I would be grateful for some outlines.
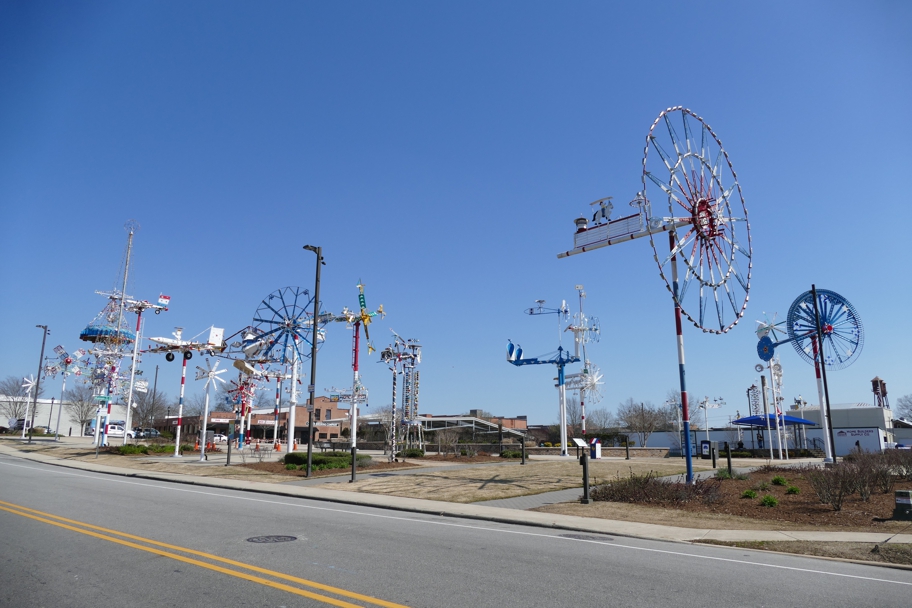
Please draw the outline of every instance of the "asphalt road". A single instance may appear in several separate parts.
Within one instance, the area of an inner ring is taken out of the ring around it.
[[[548,607],[561,606],[797,606],[808,607],[907,606],[912,595],[912,572],[893,569],[731,549],[592,535],[440,517],[81,472],[0,455],[0,607],[181,607],[398,606]],[[267,543],[248,541],[261,536],[292,536],[295,540]]]

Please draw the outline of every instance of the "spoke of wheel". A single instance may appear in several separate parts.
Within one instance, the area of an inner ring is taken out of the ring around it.
[[[680,204],[686,209],[687,209],[686,205],[677,197],[676,193],[662,182],[657,179],[652,173],[647,172],[647,176],[661,189],[670,197],[674,198]]]
[[[672,170],[672,166],[669,162],[669,158],[670,158],[653,135],[650,135],[650,140],[654,148],[661,158],[667,169],[670,173]]]
[[[661,264],[663,267],[669,263],[672,257],[680,253],[685,247],[687,243],[689,237],[695,233],[691,227],[688,231],[680,241],[675,240],[676,244],[675,246]]]
[[[705,313],[706,301],[704,297],[704,286],[702,283],[699,290],[699,325],[704,326]]]
[[[669,119],[668,114],[664,114],[663,118],[668,130],[671,141],[679,160],[682,155],[679,145],[677,135]]]
[[[688,121],[688,116],[686,113],[682,113],[682,120],[684,125],[685,137],[687,144],[687,152],[690,153],[692,152],[691,147],[691,140],[692,136]]]
[[[723,285],[729,301],[732,307],[735,318],[737,318],[740,312],[734,298],[734,295],[729,288],[727,280]],[[775,331],[771,331],[774,335],[775,340]]]
[[[284,289],[279,291],[279,298],[282,303],[282,317],[283,321],[288,319],[290,315],[289,312],[293,313],[293,310],[290,311],[288,304],[285,300],[284,295],[288,289]]]
[[[282,315],[275,309],[271,306],[267,299],[262,302],[263,306],[264,305],[272,311],[276,316],[281,317]],[[270,299],[272,296],[272,294],[270,294]]]
[[[721,175],[721,161],[724,155],[724,149],[720,147],[719,152],[718,152],[715,163],[713,165],[712,172],[713,170],[713,175],[716,179],[720,179]]]

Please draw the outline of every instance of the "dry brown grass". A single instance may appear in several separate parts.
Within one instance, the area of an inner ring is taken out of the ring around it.
[[[560,461],[530,461],[525,466],[513,463],[484,466],[447,471],[425,472],[418,470],[412,475],[364,478],[353,484],[347,483],[327,484],[323,487],[330,489],[463,503],[501,499],[579,487],[582,485],[582,469],[576,458]],[[661,475],[684,474],[684,466],[681,461],[619,460],[590,461],[590,476],[597,481],[631,473],[642,474],[652,470]]]

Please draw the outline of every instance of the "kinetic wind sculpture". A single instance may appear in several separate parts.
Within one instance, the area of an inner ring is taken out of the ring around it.
[[[423,434],[418,420],[419,372],[416,368],[421,361],[421,347],[417,339],[404,339],[391,329],[395,342],[381,351],[381,362],[386,363],[392,373],[392,405],[390,429],[388,439],[390,447],[389,460],[392,461],[395,456],[399,442],[398,426],[404,426],[403,444],[410,448],[414,428],[418,447],[423,448]],[[401,415],[397,415],[397,376],[400,372],[403,376],[403,399]]]
[[[575,356],[579,358],[582,351],[583,369],[579,372],[565,376],[566,388],[579,393],[581,421],[581,432],[585,440],[586,430],[585,405],[587,401],[594,404],[600,402],[602,395],[599,387],[603,384],[602,375],[598,367],[589,361],[585,344],[599,341],[600,325],[597,317],[587,317],[583,311],[583,300],[586,296],[582,285],[575,285],[579,295],[580,311],[574,315],[574,322],[564,331],[571,331],[574,335]]]
[[[760,359],[766,362],[772,361],[777,346],[791,342],[798,354],[806,361],[814,365],[815,369],[827,462],[834,462],[834,449],[830,413],[830,404],[826,376],[827,368],[834,370],[842,369],[852,364],[860,353],[864,342],[864,329],[859,316],[853,305],[837,293],[825,289],[818,290],[813,284],[811,290],[800,295],[790,306],[786,323],[788,338],[776,341],[768,335],[761,336],[757,349]]]
[[[53,349],[57,357],[56,361],[52,360],[50,357],[46,359],[46,364],[43,371],[45,378],[56,378],[58,373],[63,374],[60,401],[57,422],[55,429],[55,435],[59,439],[60,414],[62,412],[66,388],[67,376],[72,375],[78,377],[82,376],[84,370],[90,370],[92,365],[90,359],[80,359],[86,355],[86,351],[82,349],[77,349],[71,356],[61,344]]]
[[[579,356],[572,355],[560,345],[555,353],[551,353],[538,357],[524,358],[521,347],[508,340],[507,351],[507,361],[516,366],[547,364],[552,364],[558,367],[559,422],[560,428],[561,456],[568,456],[565,379],[564,369],[567,364],[581,361]],[[530,315],[537,315],[556,314],[558,318],[558,324],[569,319],[569,309],[564,301],[559,309],[543,308],[544,300],[536,300],[537,307],[529,308],[525,312]]]
[[[242,411],[250,415],[254,391],[258,388],[256,380],[261,379],[268,381],[273,378],[280,382],[290,379],[287,452],[294,451],[295,414],[302,373],[300,364],[311,357],[311,347],[315,342],[318,348],[324,340],[324,332],[321,328],[332,320],[332,315],[321,314],[319,319],[314,319],[315,301],[308,290],[289,286],[274,291],[261,302],[254,315],[254,325],[243,331],[243,341],[239,344],[235,343],[231,347],[239,348],[244,357],[244,361],[236,360],[234,364],[240,371],[238,394],[245,397],[240,400]],[[276,408],[276,421],[277,425],[281,389],[277,387]],[[313,412],[313,404],[308,404],[308,409]]]
[[[368,389],[362,385],[359,372],[360,329],[363,324],[369,355],[375,350],[370,341],[368,328],[373,317],[378,316],[385,317],[385,313],[381,304],[375,312],[369,312],[367,308],[363,284],[358,280],[360,314],[345,308],[341,314],[333,317],[333,321],[346,323],[346,327],[353,331],[352,361],[353,381],[351,388],[343,389],[331,388],[333,393],[339,394],[340,400],[350,402],[350,446],[353,451],[357,448],[358,409],[361,404],[367,405],[368,397]]]
[[[180,457],[180,440],[183,420],[182,419],[186,380],[187,361],[191,359],[193,351],[202,352],[207,352],[212,355],[222,352],[226,347],[223,337],[224,329],[213,327],[208,328],[209,336],[205,342],[196,341],[195,337],[185,341],[182,337],[183,328],[177,327],[172,334],[175,338],[154,337],[148,339],[156,345],[143,352],[154,353],[165,353],[166,361],[174,361],[176,352],[180,352],[182,364],[178,406],[178,414],[175,433],[175,448],[174,457]]]
[[[27,377],[23,378],[22,388],[26,389],[26,408],[24,416],[24,420],[21,439],[25,439],[26,433],[26,429],[29,425],[30,418],[29,417],[32,390],[34,390],[37,380],[32,373]]]
[[[782,382],[783,370],[779,357],[775,357],[767,361],[767,368],[770,373],[770,388],[772,392],[772,399],[776,413],[775,419],[779,456],[779,460],[783,459],[783,434],[787,434],[782,407],[783,398],[782,393]],[[774,313],[772,320],[766,314],[764,321],[757,321],[758,326],[756,332],[759,340],[769,335],[775,340],[785,335],[784,322],[775,322],[779,313]],[[784,458],[788,460],[788,451],[786,447]],[[762,371],[762,366],[758,366],[757,372]],[[772,440],[769,448],[772,452]]]
[[[682,416],[685,429],[686,479],[689,484],[693,481],[688,397],[685,384],[682,314],[706,333],[722,334],[731,330],[743,315],[747,305],[752,267],[751,235],[746,208],[736,174],[719,138],[701,118],[688,109],[679,106],[664,110],[654,122],[647,135],[643,158],[642,189],[630,203],[637,212],[612,220],[610,216],[613,207],[608,199],[600,199],[592,224],[584,217],[575,219],[574,248],[557,255],[561,258],[644,237],[649,238],[661,276],[672,295],[675,309]],[[667,256],[660,235],[668,232],[669,252]],[[684,277],[678,280],[678,257],[685,265]],[[664,201],[665,211],[653,210],[653,202]]]
[[[130,219],[124,226],[128,233],[128,241],[126,250],[122,285],[120,289],[109,292],[95,292],[108,298],[108,304],[80,334],[80,339],[95,344],[90,353],[95,359],[92,381],[96,400],[106,405],[105,426],[100,425],[101,406],[96,414],[94,445],[107,445],[107,427],[110,419],[112,395],[120,394],[126,398],[127,418],[128,426],[132,404],[132,398],[138,358],[138,346],[142,311],[153,308],[157,314],[168,309],[169,296],[160,296],[158,305],[134,299],[126,294],[131,261],[133,238],[140,224]],[[122,359],[128,355],[128,348],[132,345],[129,386],[122,386]],[[130,330],[125,316],[125,312],[136,312],[138,316],[135,332]],[[122,441],[126,442],[126,432]]]
[[[218,370],[219,362],[217,359],[214,366],[210,364],[209,359],[206,357],[206,369],[200,366],[196,366],[198,371],[194,379],[199,380],[205,379],[205,391],[204,412],[202,422],[202,429],[200,441],[200,461],[206,460],[206,451],[207,423],[209,415],[210,386],[216,382],[226,382],[218,375],[225,373],[227,369]]]

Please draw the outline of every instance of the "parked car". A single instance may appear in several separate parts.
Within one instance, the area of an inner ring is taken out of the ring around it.
[[[228,440],[227,436],[226,436],[222,434],[214,434],[213,442],[218,443],[226,443]]]
[[[110,437],[123,437],[125,433],[128,438],[132,438],[135,436],[132,430],[125,431],[123,427],[119,425],[114,425],[112,424],[107,426],[107,435]]]

